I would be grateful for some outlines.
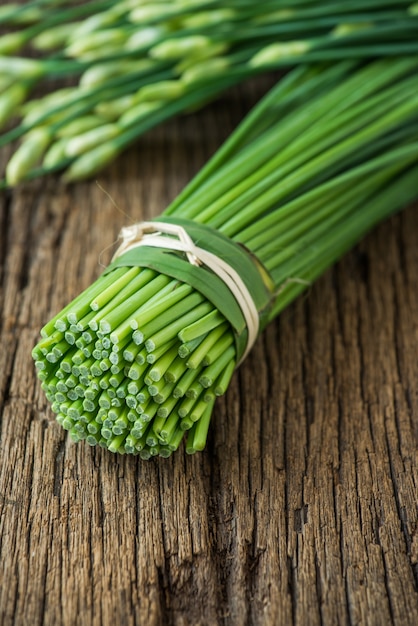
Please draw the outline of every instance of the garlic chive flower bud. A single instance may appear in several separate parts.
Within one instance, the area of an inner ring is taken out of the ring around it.
[[[187,28],[203,28],[211,25],[222,24],[225,22],[233,20],[236,18],[236,11],[226,8],[222,9],[213,9],[208,11],[200,12],[186,16],[183,20],[183,26]]]
[[[74,23],[65,24],[60,25],[56,25],[52,28],[45,30],[34,38],[32,42],[33,46],[38,50],[47,51],[52,50],[61,46],[65,45],[70,35],[73,35],[74,29]]]
[[[38,7],[32,6],[24,6],[21,4],[15,3],[11,3],[0,7],[0,19],[2,23],[17,25],[21,25],[30,24],[39,20],[42,18],[42,10]]]
[[[2,77],[3,82],[6,89],[0,96],[0,127],[4,126],[15,112],[17,107],[23,102],[27,95],[27,88],[24,84],[17,82],[9,86],[7,84],[11,77],[7,76]]]
[[[227,43],[223,42],[213,43],[204,48],[200,49],[185,57],[175,66],[175,71],[181,74],[188,69],[194,66],[198,63],[206,60],[213,59],[217,60],[221,55],[227,52],[229,47]]]
[[[73,30],[72,39],[76,40],[81,37],[83,38],[87,36],[87,39],[93,34],[98,31],[113,25],[120,15],[123,15],[124,9],[116,4],[115,5],[112,10],[96,13],[83,20],[80,24],[77,24]]]
[[[168,3],[156,3],[154,4],[141,6],[132,10],[129,15],[129,20],[133,23],[147,24],[160,19],[163,19],[175,14],[178,8],[174,4]]]
[[[81,57],[87,53],[100,49],[104,46],[107,48],[115,46],[120,46],[124,44],[127,38],[126,30],[121,28],[119,29],[114,28],[88,34],[90,35],[80,38],[74,38],[66,48],[65,51],[65,55],[72,57]]]
[[[33,167],[38,164],[42,157],[51,140],[51,135],[48,129],[44,128],[39,128],[28,133],[25,139],[10,159],[6,169],[6,182],[10,185],[14,185],[22,181]]]
[[[83,154],[76,159],[66,171],[63,177],[66,182],[88,178],[107,165],[117,156],[118,152],[117,146],[114,143],[110,142],[104,145],[101,145]]]
[[[205,49],[213,43],[208,37],[200,35],[196,35],[194,36],[184,37],[180,39],[169,39],[153,47],[149,53],[151,57],[163,60],[175,59],[179,59],[183,57]]]
[[[128,110],[122,115],[118,121],[118,126],[122,128],[126,128],[138,122],[152,113],[156,110],[164,105],[164,102],[158,101],[154,101],[150,102],[142,102]]]
[[[132,34],[126,42],[125,47],[126,50],[131,51],[143,48],[154,44],[163,37],[166,33],[166,29],[160,26],[156,27],[150,27],[142,28]]]
[[[140,60],[121,60],[114,62],[96,63],[89,68],[81,75],[79,83],[80,86],[89,88],[104,84],[110,79],[124,74],[145,72],[149,70],[155,65],[155,61],[148,59],[142,59]]]
[[[33,59],[5,56],[0,56],[0,74],[7,74],[12,76],[16,79],[39,78],[45,73],[41,62]]]
[[[177,99],[184,93],[184,86],[179,80],[169,80],[167,81],[162,81],[144,86],[138,92],[135,98],[137,103],[143,102],[164,100],[165,101]]]
[[[187,85],[194,83],[204,82],[209,78],[213,78],[218,77],[225,73],[230,67],[230,61],[226,58],[216,58],[215,59],[211,59],[196,64],[192,66],[184,72],[181,78],[182,82]]]
[[[20,113],[22,116],[22,125],[28,128],[36,125],[47,117],[51,120],[53,114],[56,108],[62,106],[63,104],[67,104],[66,113],[70,111],[73,102],[72,97],[74,93],[74,87],[68,87],[56,91],[39,99],[34,99],[24,103],[20,109]]]
[[[311,44],[307,41],[293,41],[288,43],[278,44],[273,44],[263,49],[252,58],[249,63],[250,67],[258,67],[272,65],[283,59],[291,59],[292,57],[302,55],[308,52],[311,48]]]
[[[352,34],[360,31],[370,29],[375,25],[371,22],[361,22],[359,23],[340,23],[331,31],[331,35],[336,38],[348,36]]]
[[[47,169],[53,169],[60,166],[60,164],[67,158],[66,147],[67,149],[68,138],[64,137],[57,140],[50,146],[46,152],[42,162],[42,166]]]
[[[101,145],[105,142],[115,137],[120,132],[117,126],[113,124],[106,124],[95,128],[94,128],[82,134],[75,136],[68,140],[66,151],[67,156],[78,156],[95,147]]]
[[[57,132],[57,137],[63,137],[70,138],[81,134],[91,130],[103,124],[103,118],[98,115],[86,115],[75,119],[60,127]]]
[[[17,52],[24,46],[26,42],[26,38],[23,32],[16,32],[3,35],[0,39],[0,55],[8,55],[13,54]]]
[[[116,121],[122,115],[127,112],[134,106],[136,102],[134,94],[130,94],[107,102],[99,103],[95,108],[95,113],[102,118],[107,121]]]

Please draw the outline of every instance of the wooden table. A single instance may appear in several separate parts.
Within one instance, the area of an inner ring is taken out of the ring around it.
[[[147,135],[97,179],[119,208],[93,181],[66,187],[56,178],[29,183],[0,197],[0,300],[1,340],[0,363],[0,624],[8,625],[238,625],[414,625],[418,623],[418,455],[418,212],[413,207],[380,226],[268,328],[232,381],[228,394],[218,402],[205,452],[189,457],[182,449],[170,458],[147,462],[72,443],[55,422],[35,376],[30,353],[42,325],[99,274],[122,225],[158,214],[206,160],[266,88],[265,80],[233,91],[203,111],[169,123]],[[9,151],[2,150],[3,167]]]

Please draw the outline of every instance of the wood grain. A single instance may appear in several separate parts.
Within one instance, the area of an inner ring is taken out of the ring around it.
[[[0,370],[0,625],[13,625],[202,625],[324,625],[411,626],[418,623],[418,392],[418,213],[413,207],[381,225],[268,328],[234,378],[228,393],[217,405],[206,451],[189,458],[182,448],[174,457],[147,462],[72,443],[54,421],[35,376],[30,354],[41,326],[98,275],[110,256],[109,245],[127,220],[94,182],[66,187],[53,178],[25,185],[0,197],[0,309],[1,331]],[[266,88],[265,80],[245,88],[234,90],[203,111],[169,123],[147,135],[97,179],[117,203],[133,220],[157,215],[206,160]]]

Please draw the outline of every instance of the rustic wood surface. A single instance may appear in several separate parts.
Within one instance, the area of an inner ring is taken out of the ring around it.
[[[235,90],[204,110],[151,132],[97,179],[122,210],[118,210],[94,182],[66,187],[56,179],[31,183],[0,197],[0,459],[0,625],[14,625],[193,625],[418,625],[418,393],[418,213],[414,206],[380,226],[267,329],[233,380],[228,395],[217,404],[206,451],[189,458],[182,449],[170,458],[147,462],[72,443],[54,421],[35,376],[30,354],[41,326],[98,275],[111,254],[108,248],[127,219],[121,211],[136,219],[157,215],[222,141],[266,87],[262,80],[248,88]],[[8,150],[0,154],[3,169]]]

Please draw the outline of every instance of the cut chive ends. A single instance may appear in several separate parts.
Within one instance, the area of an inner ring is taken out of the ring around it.
[[[136,242],[128,228],[124,230],[126,244],[101,277],[62,312],[42,329],[42,339],[32,352],[36,368],[44,390],[60,423],[77,441],[85,439],[89,445],[100,444],[112,452],[135,454],[147,459],[157,455],[168,457],[180,444],[179,432],[187,435],[186,452],[191,453],[204,449],[215,398],[225,392],[237,362],[244,358],[259,332],[259,310],[264,313],[272,305],[273,291],[266,284],[266,273],[243,248],[210,227],[181,219],[167,218],[167,222],[157,221],[134,225],[140,239]],[[191,234],[201,243],[195,246]]]
[[[182,286],[178,280],[166,276],[162,287],[161,275],[146,269],[114,268],[101,277],[43,329],[42,338],[32,353],[39,378],[59,424],[70,433],[72,440],[107,448],[110,452],[139,455],[145,460],[157,455],[167,458],[177,449],[185,435],[187,452],[192,453],[204,448],[215,396],[226,377],[235,364],[235,348],[231,346],[232,330],[223,318],[223,334],[219,334],[218,317],[207,315],[217,309],[198,292],[179,300],[177,294]],[[212,395],[202,393],[204,388],[200,381],[213,364],[192,369],[187,363],[194,351],[184,353],[185,343],[177,335],[198,324],[203,319],[196,349],[206,340],[207,346],[219,345],[223,357],[222,342],[229,350],[229,358],[223,360],[211,387]],[[139,329],[124,331],[132,320],[141,319],[141,312],[145,322],[141,327],[140,341],[132,342],[132,335]],[[101,357],[106,339],[110,342],[113,367],[117,367],[118,373],[112,374],[108,358]],[[91,356],[76,346],[84,336]],[[71,342],[61,329],[67,326],[72,328]]]

